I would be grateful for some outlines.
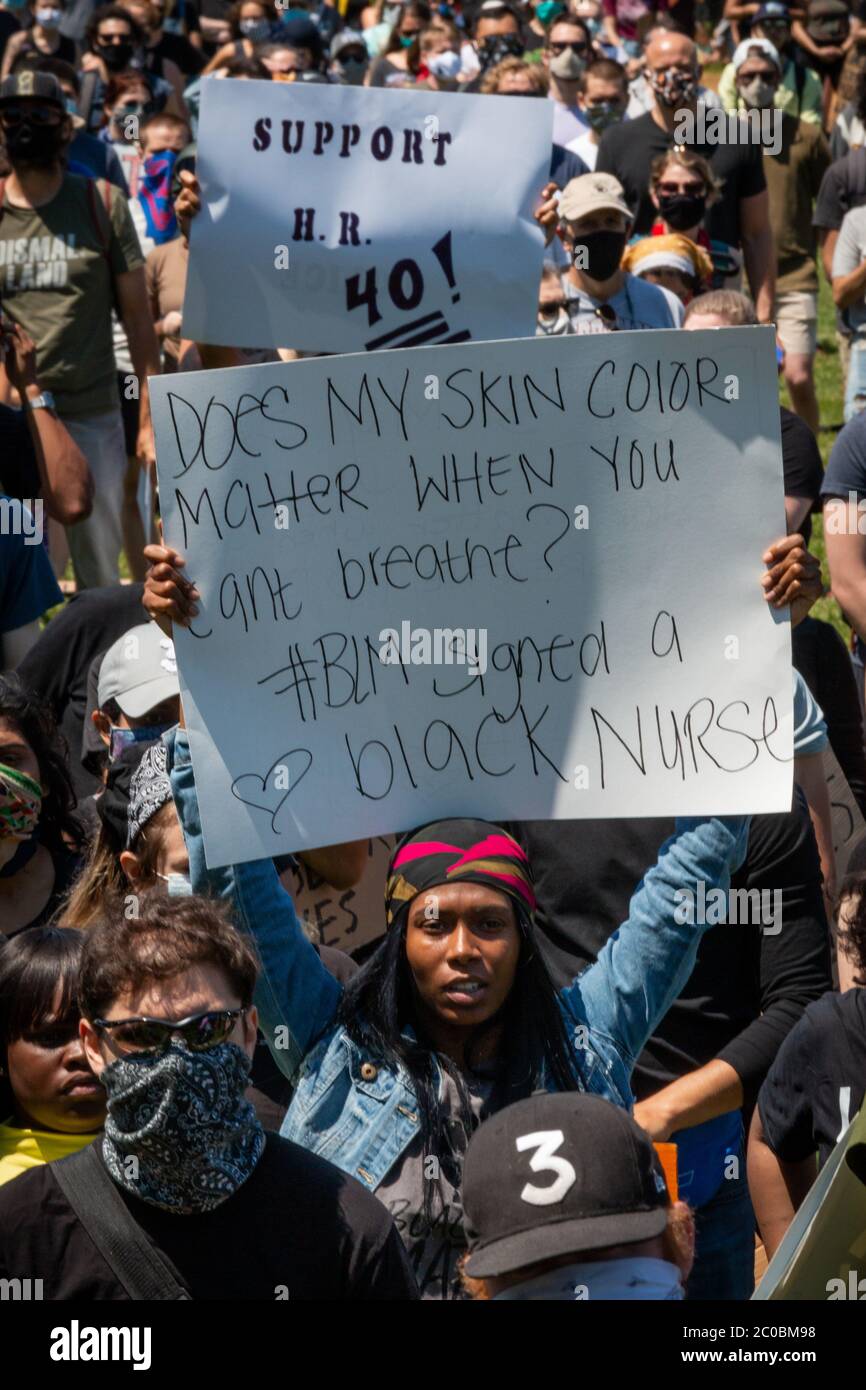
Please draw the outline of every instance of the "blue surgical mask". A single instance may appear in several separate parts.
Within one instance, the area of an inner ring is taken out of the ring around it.
[[[79,113],[76,99],[68,95],[65,99],[66,111],[73,116],[77,116]]]
[[[110,724],[109,763],[117,760],[125,749],[138,743],[151,744],[156,742],[171,725],[166,724],[157,726],[144,726],[133,729],[119,728]]]
[[[280,17],[284,24],[292,20],[303,19],[309,19],[309,13],[306,9],[296,8],[291,8],[281,12]]]
[[[193,889],[189,875],[178,873],[171,873],[167,875],[156,873],[156,877],[164,881],[167,885],[168,897],[175,898],[193,896]]]

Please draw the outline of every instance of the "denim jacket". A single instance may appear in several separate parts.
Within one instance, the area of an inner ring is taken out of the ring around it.
[[[262,1028],[278,1066],[297,1087],[282,1128],[282,1135],[323,1157],[374,1190],[410,1145],[418,1129],[417,1102],[407,1073],[389,1068],[356,1044],[336,1020],[342,988],[324,966],[300,924],[290,895],[284,890],[270,859],[216,869],[206,867],[199,811],[186,732],[174,729],[165,736],[173,795],[188,848],[193,890],[227,900],[238,928],[254,939],[262,967],[255,998]],[[682,819],[632,896],[628,920],[608,939],[597,960],[559,994],[559,1003],[575,1053],[582,1087],[629,1109],[633,1103],[630,1079],[637,1055],[689,978],[704,927],[675,921],[675,891],[699,881],[724,890],[746,854],[749,821],[746,816],[721,819]]]

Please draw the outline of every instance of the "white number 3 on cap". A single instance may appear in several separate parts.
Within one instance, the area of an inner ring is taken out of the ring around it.
[[[530,1168],[533,1173],[552,1172],[557,1174],[556,1180],[545,1188],[527,1183],[520,1194],[521,1200],[535,1206],[543,1206],[555,1204],[561,1201],[577,1179],[575,1169],[567,1159],[556,1155],[556,1151],[564,1142],[564,1133],[560,1130],[537,1132],[519,1137],[515,1140],[518,1153],[532,1148],[537,1150],[530,1161]]]

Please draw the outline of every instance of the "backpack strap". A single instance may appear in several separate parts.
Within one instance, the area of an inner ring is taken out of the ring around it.
[[[99,75],[97,71],[91,70],[84,74],[81,81],[77,106],[78,112],[84,121],[84,130],[89,129],[89,119],[94,100],[97,84],[99,80]]]
[[[51,1164],[51,1172],[91,1239],[133,1301],[192,1301],[188,1289],[177,1281],[165,1260],[151,1244],[123,1201],[98,1152],[99,1138],[85,1149]]]

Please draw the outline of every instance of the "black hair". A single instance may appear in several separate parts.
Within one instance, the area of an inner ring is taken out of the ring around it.
[[[40,840],[50,851],[58,852],[69,849],[80,851],[83,847],[82,829],[75,815],[76,798],[68,767],[69,753],[68,746],[57,728],[49,707],[27,688],[15,673],[0,673],[0,718],[9,722],[32,749],[38,763],[43,795],[39,824]]]
[[[459,1186],[459,1155],[454,1151],[438,1099],[437,1064],[451,1075],[460,1097],[460,1121],[467,1139],[476,1125],[463,1076],[451,1060],[435,1051],[424,1035],[417,1003],[417,990],[407,959],[405,945],[408,912],[405,908],[375,953],[346,985],[338,1016],[351,1040],[380,1059],[385,1067],[407,1073],[418,1107],[423,1159],[436,1158],[439,1171]],[[514,905],[521,942],[513,988],[498,1014],[480,1026],[466,1047],[466,1071],[472,1077],[479,1046],[494,1026],[502,1025],[501,1043],[496,1057],[490,1111],[498,1110],[540,1088],[543,1071],[558,1090],[580,1089],[579,1073],[555,987],[539,951],[533,921],[521,907]],[[438,1182],[425,1182],[424,1212],[428,1222],[433,1216],[433,1194],[440,1192]],[[407,1024],[415,1031],[416,1041],[405,1035]]]
[[[109,20],[117,20],[125,22],[130,28],[131,40],[134,46],[140,46],[143,41],[144,35],[140,26],[133,16],[118,4],[109,4],[96,9],[88,22],[85,35],[87,46],[93,52],[98,46],[96,41],[100,25]]]
[[[4,1061],[8,1045],[52,1019],[61,1022],[78,1014],[78,973],[86,934],[76,929],[53,926],[38,926],[22,931],[7,941],[0,957],[0,1054]],[[54,1007],[58,986],[62,989],[59,1008]]]

